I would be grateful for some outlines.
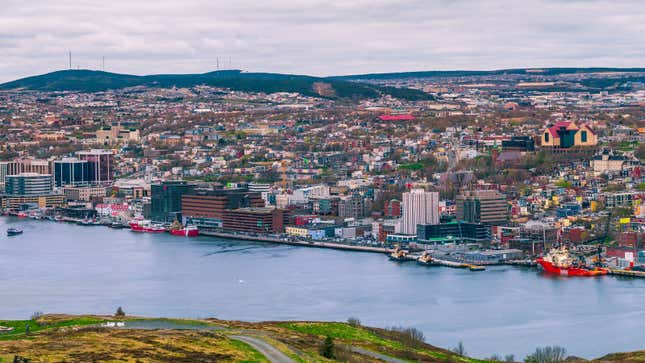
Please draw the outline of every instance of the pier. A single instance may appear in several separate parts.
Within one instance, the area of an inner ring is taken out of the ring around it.
[[[635,271],[631,270],[615,269],[611,269],[610,267],[609,272],[610,274],[615,275],[633,277],[645,278],[645,271]]]
[[[272,243],[306,247],[328,248],[332,249],[365,252],[386,254],[392,252],[393,250],[385,247],[365,246],[361,246],[337,243],[285,239],[268,236],[255,236],[251,235],[230,233],[215,231],[209,231],[204,230],[200,231],[201,235],[232,239]]]

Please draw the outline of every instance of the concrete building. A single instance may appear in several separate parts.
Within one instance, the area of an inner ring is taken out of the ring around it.
[[[503,224],[507,222],[508,218],[508,204],[504,196],[500,193],[494,190],[476,190],[474,191],[467,191],[460,195],[456,199],[456,208],[457,220],[473,223],[492,224]]]
[[[439,194],[436,192],[427,192],[422,189],[413,189],[409,192],[403,193],[402,207],[403,211],[402,216],[402,224],[401,233],[408,235],[417,235],[417,224],[439,224]]]

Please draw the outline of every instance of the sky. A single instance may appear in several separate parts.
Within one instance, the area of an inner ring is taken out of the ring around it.
[[[460,69],[485,70],[506,68],[583,66],[645,67],[645,0],[305,0],[0,0],[0,82],[68,68],[68,50],[72,53],[72,68],[102,69],[105,56],[105,71],[135,74],[182,73],[203,73],[220,68],[326,76],[380,72]]]

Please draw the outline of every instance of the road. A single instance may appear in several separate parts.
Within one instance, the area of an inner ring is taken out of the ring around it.
[[[392,363],[407,363],[406,361],[392,357],[379,353],[357,347],[351,347],[351,350],[356,353],[358,353],[362,355],[368,356],[372,358],[378,359],[385,362]]]
[[[246,343],[258,351],[266,357],[270,362],[275,363],[295,363],[293,360],[273,346],[262,340],[257,338],[247,336],[242,336],[236,335],[229,337]]]

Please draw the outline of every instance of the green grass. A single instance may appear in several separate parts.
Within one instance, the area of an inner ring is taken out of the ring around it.
[[[104,319],[87,317],[82,317],[50,323],[39,324],[36,320],[17,320],[5,321],[7,320],[0,321],[0,326],[15,328],[13,331],[9,332],[0,333],[0,340],[9,340],[26,337],[26,328],[28,325],[30,334],[45,330],[59,328],[74,326],[81,326],[98,324],[104,322]]]

